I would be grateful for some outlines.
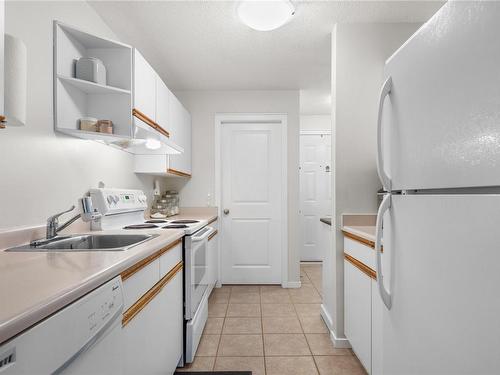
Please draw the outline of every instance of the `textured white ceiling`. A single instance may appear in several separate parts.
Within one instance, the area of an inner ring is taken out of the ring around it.
[[[330,85],[330,34],[335,23],[340,22],[425,22],[441,6],[443,2],[421,1],[370,1],[366,2],[352,1],[326,1],[296,2],[296,14],[290,23],[279,29],[269,32],[260,32],[252,30],[240,23],[235,14],[235,1],[91,1],[90,3],[121,40],[138,48],[171,88],[178,90],[216,90],[327,89]]]

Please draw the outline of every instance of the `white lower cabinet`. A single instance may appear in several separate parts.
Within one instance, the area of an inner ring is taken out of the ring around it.
[[[372,280],[372,339],[371,341],[372,355],[371,374],[376,375],[383,375],[382,358],[383,343],[382,338],[382,314],[384,306],[382,301],[379,295],[378,288],[376,280]]]
[[[125,353],[125,374],[173,374],[182,355],[183,332],[182,323],[182,273],[177,273],[145,307],[124,327]]]
[[[372,326],[371,322],[372,316],[371,307],[372,293],[372,279],[346,260],[344,262],[344,285],[345,289],[344,296],[345,322],[345,334],[349,341],[355,354],[368,372],[371,373],[371,332]]]
[[[122,322],[125,353],[124,358],[124,374],[173,374],[183,354],[183,283],[182,242],[178,240],[134,265],[122,273],[124,299],[129,302],[124,312]]]

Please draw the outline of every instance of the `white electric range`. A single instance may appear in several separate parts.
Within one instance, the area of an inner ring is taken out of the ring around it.
[[[205,220],[183,219],[144,219],[145,212],[148,207],[147,198],[143,191],[139,190],[106,188],[98,188],[90,190],[93,205],[102,216],[100,220],[97,220],[92,223],[92,230],[141,229],[183,229],[186,235],[192,235],[204,227],[209,223]]]
[[[144,214],[148,207],[147,198],[143,191],[139,190],[102,188],[90,189],[93,205],[101,215],[100,219],[92,221],[92,230],[147,230],[148,232],[173,229],[184,230],[183,245],[184,276],[185,336],[185,343],[184,362],[189,364],[193,361],[198,346],[208,317],[208,296],[214,286],[210,278],[210,271],[208,267],[208,239],[215,230],[208,226],[208,220],[172,219],[145,219]]]

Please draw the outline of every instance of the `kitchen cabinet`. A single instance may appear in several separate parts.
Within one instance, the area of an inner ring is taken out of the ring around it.
[[[168,94],[169,98],[168,113],[168,122],[172,141],[184,150],[181,154],[158,155],[135,155],[135,161],[134,172],[139,173],[163,176],[178,177],[191,177],[191,155],[192,143],[191,145],[192,134],[191,115],[183,105],[167,87],[160,84],[158,87],[163,91],[162,97]],[[167,111],[157,111],[156,113],[161,116],[167,116]]]
[[[168,373],[173,373],[183,354],[183,282],[182,243],[180,239],[161,249],[122,272],[124,301],[136,300],[132,303],[126,303],[122,321],[125,352],[125,374],[147,373],[151,374]]]
[[[208,241],[208,266],[210,275],[209,280],[209,286],[211,289],[215,287],[218,281],[219,277],[219,241],[218,224],[217,220],[209,224],[215,231],[209,236]]]
[[[169,168],[171,173],[180,172],[180,174],[191,175],[191,116],[187,109],[182,104],[175,95],[171,94],[170,99],[170,122],[175,130],[173,137],[174,142],[183,148],[185,151],[181,154],[175,154],[169,155]]]
[[[157,123],[156,87],[158,76],[140,52],[128,45],[91,34],[54,20],[54,129],[64,134],[85,139],[95,140],[124,150],[133,154],[151,154],[164,155],[172,153],[182,153],[183,149],[169,139],[170,133]],[[106,82],[97,83],[75,77],[75,61],[83,57],[94,57],[101,60],[106,69]],[[99,120],[110,120],[113,124],[112,133],[80,130],[80,119],[85,117],[90,117]],[[165,103],[167,113],[159,114],[161,118],[168,118],[168,98]]]
[[[176,132],[172,123],[170,120],[170,98],[172,94],[165,83],[161,79],[154,71],[155,79],[155,87],[156,93],[153,104],[155,104],[155,122],[163,128],[169,132],[170,138],[176,144]]]
[[[370,241],[363,239],[357,241],[356,236],[344,232],[344,331],[354,351],[368,373],[379,373],[382,347],[381,338],[381,324],[382,302],[379,297],[376,280],[375,263],[375,253]]]
[[[182,355],[183,332],[182,307],[182,272],[179,272],[162,288],[140,312],[138,316],[129,322],[123,329],[125,345],[125,374],[132,374],[149,373],[147,374],[173,373]]]
[[[125,44],[96,36],[60,22],[54,21],[54,126],[56,131],[69,135],[86,139],[100,140],[109,143],[125,141],[132,139],[132,47]],[[77,78],[75,72],[75,61],[83,57],[94,57],[102,61],[106,69],[106,81],[102,83],[97,83]],[[100,120],[111,120],[113,124],[113,134],[81,130],[79,126],[79,118],[90,117]]]
[[[371,279],[348,261],[344,261],[344,304],[345,314],[344,323],[345,334],[358,358],[365,368],[370,372],[371,364]]]
[[[372,332],[371,345],[372,351],[371,374],[378,375],[383,375],[382,358],[382,352],[383,348],[382,333],[383,328],[382,321],[382,314],[385,307],[380,297],[376,280],[372,280],[372,327]]]
[[[0,0],[0,72],[4,72],[4,43],[5,21],[5,4],[4,0]],[[3,122],[5,118],[4,107],[4,74],[0,74],[0,129],[4,128]]]
[[[148,118],[154,123],[156,120],[156,88],[157,76],[155,71],[138,50],[134,49],[134,109],[138,111]],[[135,122],[142,121],[139,119],[135,119]]]

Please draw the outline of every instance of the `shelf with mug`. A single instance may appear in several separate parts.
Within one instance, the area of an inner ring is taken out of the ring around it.
[[[58,75],[59,80],[75,87],[84,92],[88,94],[116,94],[131,95],[131,91],[107,85],[99,84],[81,79]]]
[[[132,47],[121,43],[91,34],[62,23],[54,21],[54,127],[56,131],[84,139],[92,139],[105,142],[116,139],[130,139],[133,135],[133,125],[131,112],[132,104]],[[100,84],[87,80],[76,78],[78,61],[90,57],[101,63],[105,72],[104,77],[100,77],[106,84]],[[80,119],[90,117],[102,120],[110,120],[113,124],[113,134],[90,132],[80,129]]]

